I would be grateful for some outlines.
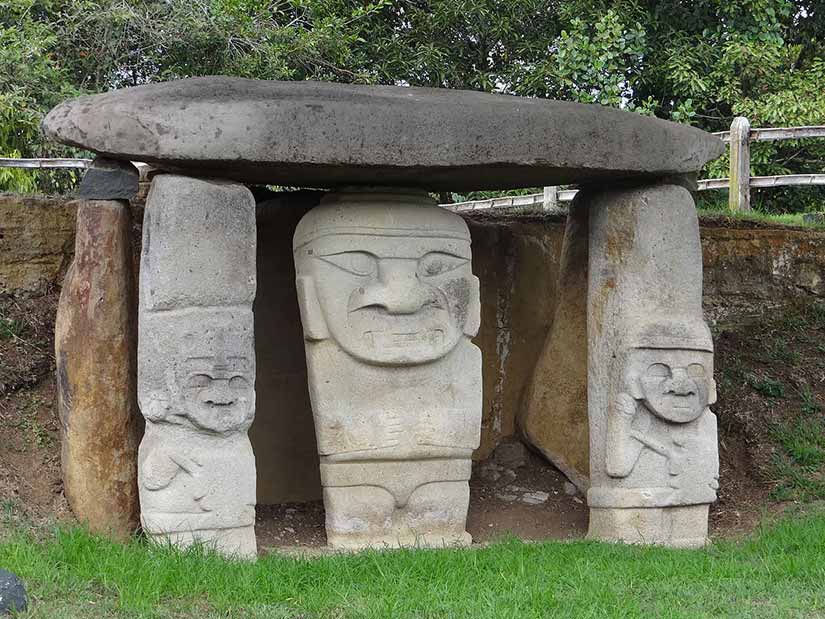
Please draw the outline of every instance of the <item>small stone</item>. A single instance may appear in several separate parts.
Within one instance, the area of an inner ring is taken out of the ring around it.
[[[517,495],[511,494],[495,494],[496,498],[502,501],[508,502],[512,502],[518,499]]]
[[[20,579],[14,574],[0,568],[0,615],[9,614],[13,612],[24,612],[27,608],[27,597],[24,585]]]
[[[523,492],[527,492],[531,491],[527,488],[525,488],[515,485],[510,485],[506,486],[506,490],[510,492],[516,492],[518,493]]]
[[[501,478],[500,468],[495,463],[489,462],[479,467],[479,476],[485,481],[490,482],[494,482]]]
[[[511,469],[507,469],[503,472],[502,476],[508,479],[508,480],[513,481],[517,478],[517,474]]]
[[[291,527],[285,527],[285,532],[287,532],[291,534],[293,534],[295,533],[295,529]]]
[[[139,170],[130,162],[109,159],[98,157],[87,170],[81,182],[78,192],[78,198],[89,200],[131,200],[137,195],[139,188]]]
[[[578,493],[578,489],[575,485],[570,482],[564,482],[564,491],[566,495],[571,496],[576,496]]]
[[[494,451],[494,459],[496,463],[503,467],[514,469],[524,466],[526,462],[527,455],[525,446],[519,441],[512,441],[499,444]]]
[[[537,505],[545,503],[549,499],[549,495],[547,492],[539,491],[529,492],[522,495],[521,500],[522,502],[533,505]]]

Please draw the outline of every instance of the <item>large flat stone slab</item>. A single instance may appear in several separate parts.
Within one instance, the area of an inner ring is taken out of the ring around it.
[[[456,90],[348,85],[330,83],[261,81],[215,76],[154,84],[74,99],[53,108],[42,124],[48,137],[118,159],[143,161],[189,174],[228,178],[244,182],[320,187],[362,184],[415,187],[437,190],[467,190],[527,187],[692,173],[724,151],[723,143],[712,135],[691,127],[600,106]]]

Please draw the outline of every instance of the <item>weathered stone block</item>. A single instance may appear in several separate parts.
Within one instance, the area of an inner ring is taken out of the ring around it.
[[[588,206],[578,202],[570,206],[561,252],[553,322],[525,393],[520,420],[522,429],[530,443],[558,468],[584,493],[589,486],[589,453],[587,404],[587,308],[588,258]]]
[[[148,425],[139,451],[139,479],[142,525],[150,537],[184,545],[200,541],[228,555],[255,557],[255,462],[247,432],[255,415],[255,364],[252,304],[255,293],[255,204],[249,189],[239,185],[168,175],[155,177],[147,202],[144,222],[140,282],[138,372],[139,405]]]
[[[136,363],[137,329],[130,237],[131,219],[127,203],[115,201],[78,201],[75,259],[69,268],[61,293],[55,325],[55,353],[57,364],[59,412],[61,423],[61,447],[64,490],[74,514],[94,531],[125,539],[138,528],[137,449],[143,424],[137,408],[136,391]]]
[[[465,530],[472,453],[479,443],[481,412],[481,354],[470,341],[479,328],[478,279],[471,273],[470,234],[462,218],[436,206],[424,193],[359,192],[329,195],[299,223],[294,239],[298,294],[305,339],[309,379],[327,517],[327,538],[332,547],[467,544],[471,538]]]
[[[375,185],[447,190],[493,189],[540,186],[693,173],[725,151],[720,139],[695,128],[602,106],[458,90],[356,85],[306,81],[282,82],[210,76],[152,84],[69,100],[53,109],[43,122],[43,131],[53,139],[122,159],[153,162],[166,169],[258,183],[313,187]]]

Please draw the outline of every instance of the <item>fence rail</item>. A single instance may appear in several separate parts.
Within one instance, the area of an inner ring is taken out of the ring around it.
[[[0,158],[0,167],[26,168],[33,169],[64,168],[87,168],[92,164],[92,159],[54,158],[28,159],[24,158]]]

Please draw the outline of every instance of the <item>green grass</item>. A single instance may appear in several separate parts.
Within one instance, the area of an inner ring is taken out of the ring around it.
[[[727,217],[739,220],[750,221],[771,224],[785,225],[810,228],[812,229],[825,230],[825,224],[817,223],[809,223],[804,221],[802,213],[777,214],[765,213],[757,211],[745,212],[746,213],[730,211],[725,208],[720,208],[711,207],[698,209],[699,218],[708,217],[712,218]]]
[[[821,508],[789,517],[759,531],[753,538],[739,542],[722,541],[707,549],[692,551],[581,542],[528,544],[509,540],[482,549],[425,551],[371,552],[355,555],[329,555],[308,559],[269,555],[254,563],[232,562],[202,551],[179,552],[138,542],[119,546],[76,529],[59,530],[39,542],[17,528],[0,540],[0,565],[21,575],[34,599],[25,617],[73,618],[126,617],[133,618],[216,617],[353,619],[357,618],[406,619],[590,617],[780,618],[825,617],[825,510]]]
[[[7,340],[21,337],[25,330],[25,323],[21,320],[5,318],[6,317],[0,317],[0,340]]]
[[[785,386],[781,381],[774,379],[769,376],[758,376],[754,374],[749,374],[745,377],[749,385],[763,396],[770,398],[785,398]]]

